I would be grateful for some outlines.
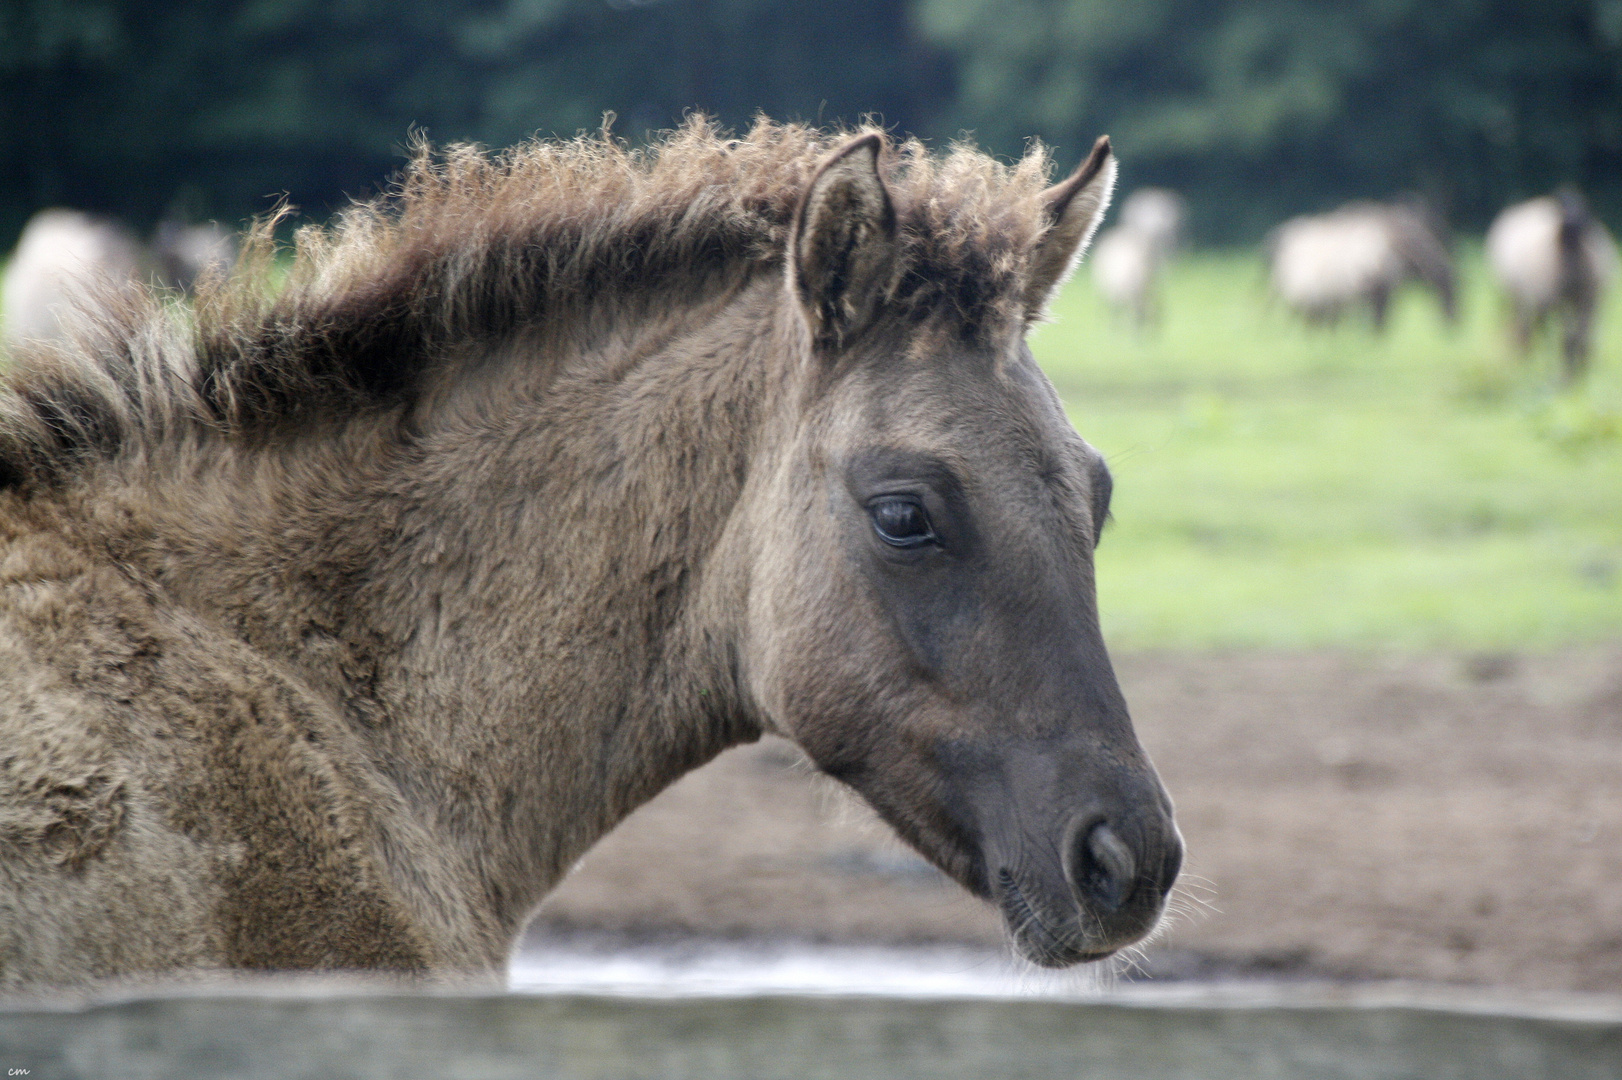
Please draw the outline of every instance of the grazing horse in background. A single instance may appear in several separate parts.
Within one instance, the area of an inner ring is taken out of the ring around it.
[[[1101,958],[1151,932],[1183,853],[1168,797],[1136,738],[1098,628],[1092,556],[1109,511],[1111,481],[1101,456],[1076,434],[1024,341],[1105,210],[1116,167],[1104,139],[1074,175],[1050,188],[1040,148],[1010,167],[964,147],[933,157],[917,143],[761,123],[733,139],[697,119],[643,151],[600,137],[416,157],[395,192],[300,234],[285,288],[266,289],[274,222],[259,226],[232,281],[204,281],[193,312],[125,290],[81,315],[70,346],[24,351],[0,394],[0,910],[0,984],[14,989],[212,971],[342,969],[496,981],[535,906],[597,839],[685,772],[766,731],[790,738],[962,886],[996,903],[1020,952],[1052,967]]]
[[[66,209],[50,209],[37,212],[26,225],[0,284],[0,343],[18,344],[25,341],[62,341],[68,336],[64,316],[70,320],[84,293],[153,280],[173,288],[189,290],[203,272],[227,272],[235,259],[235,237],[217,225],[187,225],[169,220],[159,224],[149,248],[125,225],[109,218]]]
[[[1161,188],[1136,189],[1123,203],[1117,224],[1099,235],[1091,253],[1094,283],[1110,307],[1130,312],[1140,329],[1159,319],[1158,281],[1164,267],[1180,244],[1185,213],[1183,199],[1175,193]]]
[[[151,247],[157,263],[158,279],[169,287],[189,291],[194,288],[199,277],[207,273],[228,273],[237,258],[236,240],[234,234],[216,223],[190,224],[166,218],[154,231]]]
[[[35,214],[26,224],[0,283],[0,330],[9,344],[30,340],[58,340],[65,334],[60,316],[74,307],[82,290],[136,282],[148,268],[148,258],[139,239],[124,225],[111,219],[65,209],[48,209]]]
[[[1292,218],[1273,231],[1266,242],[1274,293],[1292,309],[1312,323],[1336,323],[1350,308],[1367,305],[1376,330],[1383,329],[1391,296],[1406,280],[1423,281],[1435,291],[1447,320],[1456,318],[1454,269],[1452,257],[1423,212],[1410,206],[1355,201],[1327,214]]]
[[[1617,272],[1616,243],[1579,194],[1570,189],[1510,206],[1497,215],[1486,236],[1486,251],[1489,267],[1514,308],[1514,339],[1523,355],[1529,351],[1533,334],[1550,315],[1558,313],[1561,320],[1565,378],[1574,381],[1586,369],[1595,313],[1604,291]]]
[[[1118,218],[1119,225],[1147,238],[1165,255],[1170,255],[1182,245],[1187,212],[1185,200],[1178,193],[1164,188],[1149,187],[1138,189],[1123,200]]]

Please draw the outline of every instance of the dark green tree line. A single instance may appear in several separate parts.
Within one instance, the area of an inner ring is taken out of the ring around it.
[[[146,225],[167,211],[241,221],[282,192],[316,216],[378,186],[396,166],[412,127],[438,142],[467,139],[500,146],[535,132],[569,134],[618,113],[617,132],[634,139],[699,108],[740,126],[759,110],[778,118],[853,120],[869,112],[898,128],[941,140],[965,131],[1007,156],[1038,135],[1073,162],[1099,131],[1112,133],[1124,159],[1126,183],[1165,183],[1187,190],[1206,239],[1252,239],[1285,214],[1358,196],[1424,192],[1462,227],[1478,228],[1501,203],[1569,181],[1586,186],[1613,220],[1622,209],[1622,0],[1343,0],[1335,4],[1297,0],[828,0],[812,5],[779,0],[250,0],[0,0],[0,244],[39,206],[58,204],[118,213]]]
[[[917,0],[917,17],[924,38],[951,52],[961,89],[938,123],[974,127],[983,139],[1001,146],[1031,134],[1076,147],[1092,131],[1109,130],[1120,148],[1128,180],[1164,183],[1189,189],[1209,235],[1252,237],[1281,215],[1359,196],[1424,193],[1460,224],[1478,228],[1502,203],[1567,182],[1582,184],[1615,210],[1622,173],[1622,3],[1617,0],[1338,0],[1170,0],[1125,4],[1096,0]]]
[[[762,0],[617,0],[499,0],[454,5],[428,0],[135,0],[4,0],[0,7],[0,148],[9,167],[0,171],[0,238],[8,243],[28,212],[42,205],[60,204],[113,212],[147,223],[169,210],[236,219],[263,211],[278,191],[317,215],[378,186],[401,161],[401,148],[416,127],[433,139],[503,145],[536,133],[565,135],[599,126],[606,111],[618,113],[617,131],[630,137],[674,125],[691,109],[705,110],[739,126],[760,110],[779,118],[853,120],[868,112],[905,127],[921,127],[925,104],[948,96],[944,63],[915,50],[903,1],[832,0],[813,6]]]

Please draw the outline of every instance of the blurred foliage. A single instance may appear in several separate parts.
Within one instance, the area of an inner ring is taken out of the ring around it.
[[[147,225],[166,212],[237,219],[264,211],[279,191],[311,213],[322,214],[379,185],[398,164],[412,127],[423,128],[432,140],[508,144],[534,133],[567,135],[599,127],[607,110],[618,113],[617,132],[632,137],[674,125],[691,109],[706,111],[737,127],[761,110],[779,119],[855,119],[870,111],[886,121],[916,127],[923,102],[946,100],[949,71],[938,55],[916,52],[902,0],[831,0],[815,6],[757,0],[485,0],[473,3],[400,0],[177,0],[159,6],[136,0],[0,0],[0,149],[9,167],[0,174],[0,239],[7,243],[31,210],[52,203],[117,213]]]
[[[254,0],[0,0],[0,242],[7,242],[31,210],[54,203],[119,213],[146,225],[165,212],[237,220],[265,209],[275,192],[320,215],[384,181],[414,125],[434,139],[506,144],[533,132],[571,134],[617,112],[617,131],[634,139],[697,108],[740,126],[759,110],[778,118],[854,120],[868,112],[899,128],[942,139],[968,129],[988,148],[1012,156],[1034,134],[1054,144],[1069,163],[1103,130],[1117,138],[1129,183],[1158,182],[1189,191],[1204,239],[1252,239],[1285,214],[1357,197],[1423,191],[1460,225],[1476,228],[1502,203],[1570,180],[1589,188],[1607,214],[1622,209],[1622,0],[1345,0],[1332,6],[1308,0],[833,0],[812,5],[779,0]]]
[[[1092,132],[1109,130],[1125,163],[1124,181],[1168,184],[1206,196],[1193,202],[1204,236],[1251,239],[1288,212],[1322,209],[1351,197],[1419,193],[1459,223],[1479,228],[1504,203],[1572,181],[1593,191],[1608,210],[1616,211],[1622,170],[1622,0],[1339,0],[1143,0],[1127,5],[1098,0],[917,0],[922,35],[955,56],[962,89],[941,122],[975,129],[986,143],[1005,147],[1030,134],[1075,147]]]

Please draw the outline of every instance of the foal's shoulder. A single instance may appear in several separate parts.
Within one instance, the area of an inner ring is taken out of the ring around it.
[[[81,742],[85,757],[94,757],[92,743],[103,744],[142,772],[192,769],[218,721],[219,702],[255,680],[245,669],[242,644],[187,610],[118,556],[118,547],[81,507],[0,496],[0,672],[0,726],[26,716],[33,727],[53,731],[58,741]]]
[[[33,665],[70,673],[73,684],[87,689],[99,683],[98,670],[110,667],[132,673],[131,664],[148,647],[157,627],[154,601],[136,586],[75,516],[49,504],[0,497],[0,625],[5,626],[4,641],[32,657]]]

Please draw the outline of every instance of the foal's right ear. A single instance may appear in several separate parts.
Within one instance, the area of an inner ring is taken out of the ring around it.
[[[853,140],[831,155],[814,177],[796,213],[791,233],[788,262],[791,288],[803,306],[815,340],[819,346],[834,347],[868,326],[888,290],[895,256],[896,212],[877,167],[885,139],[875,132]]]
[[[1108,136],[1098,138],[1088,157],[1069,178],[1049,189],[1043,196],[1044,212],[1048,228],[1033,253],[1024,298],[1027,320],[1033,322],[1041,317],[1054,293],[1074,269],[1102,219],[1113,189],[1117,169]]]

